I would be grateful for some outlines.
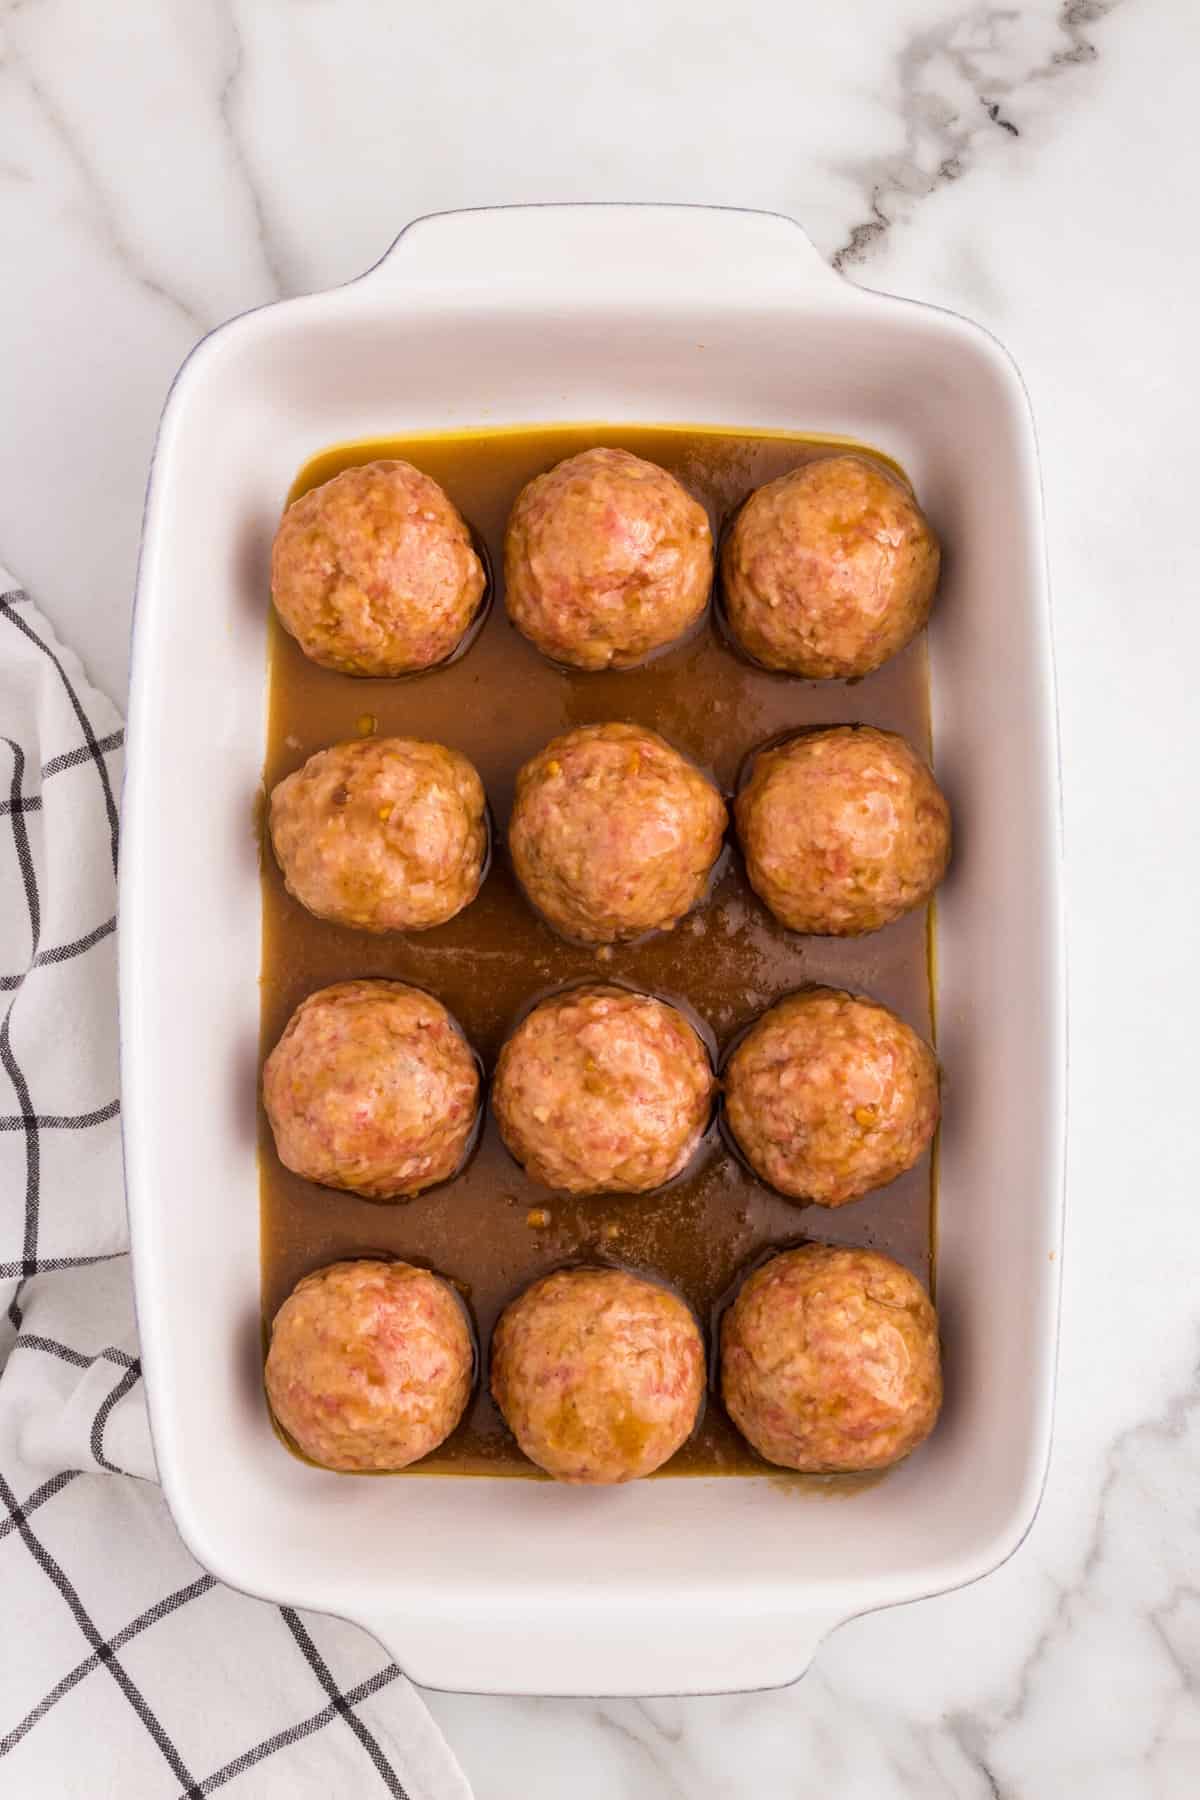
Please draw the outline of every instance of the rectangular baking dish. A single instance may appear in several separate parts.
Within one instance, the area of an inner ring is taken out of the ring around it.
[[[980,328],[939,309],[860,291],[835,276],[789,219],[702,207],[570,206],[499,209],[421,219],[356,283],[235,318],[197,346],[170,390],[151,472],[137,593],[120,895],[122,1066],[127,1180],[143,1362],[159,1471],[178,1528],[195,1556],[224,1581],[266,1598],[336,1612],[374,1631],[413,1679],[435,1687],[507,1693],[696,1693],[781,1685],[802,1674],[822,1636],[849,1616],[959,1586],[992,1570],[1018,1546],[1035,1514],[1049,1457],[1058,1307],[1064,1139],[1065,1017],[1055,702],[1037,455],[1028,399],[1008,355]],[[940,1429],[910,1463],[848,1501],[803,1498],[773,1478],[663,1480],[600,1492],[485,1478],[346,1479],[306,1466],[280,1450],[262,1400],[255,1114],[260,928],[255,803],[264,749],[268,548],[289,481],[310,453],[339,440],[490,424],[576,419],[724,424],[841,434],[882,448],[905,465],[948,550],[930,641],[935,764],[956,816],[956,863],[938,902],[936,1008],[947,1101],[941,1144],[937,1279],[948,1393]]]

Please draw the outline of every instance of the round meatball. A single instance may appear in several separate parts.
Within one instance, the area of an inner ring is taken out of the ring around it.
[[[448,1011],[428,993],[395,981],[357,979],[313,992],[296,1010],[263,1067],[263,1099],[281,1162],[306,1179],[382,1201],[408,1197],[456,1173],[473,1139],[479,1111],[479,1072],[474,1054]]]
[[[477,614],[486,589],[486,574],[465,522],[439,484],[406,461],[384,460],[348,469],[298,498],[286,511],[276,533],[272,555],[272,594],[279,619],[311,660],[345,674],[393,678],[428,668],[445,660],[455,650]]]
[[[312,913],[339,924],[376,932],[421,930],[447,922],[473,900],[483,880],[489,838],[484,787],[473,765],[462,755],[441,745],[408,738],[360,739],[318,752],[273,789],[270,801],[270,835],[289,892]]]
[[[697,1033],[678,1009],[654,997],[613,986],[592,986],[554,995],[532,1010],[502,1046],[491,1096],[499,1128],[508,1149],[531,1177],[549,1187],[568,1193],[641,1193],[666,1183],[689,1162],[709,1122],[715,1086],[709,1054]]]
[[[819,986],[789,996],[768,1010],[738,1043],[723,1072],[725,1115],[731,1133],[756,1173],[791,1199],[836,1207],[887,1183],[912,1167],[930,1143],[940,1112],[937,1065],[930,1047],[905,1023],[880,1003]]]
[[[865,726],[845,726],[808,732],[760,753],[736,803],[737,825],[750,883],[774,915],[788,928],[815,935],[858,935],[878,929],[927,900],[943,878],[950,855],[950,822],[947,804],[928,767],[900,736]]]
[[[737,1428],[768,1462],[811,1473],[884,1469],[906,1455],[926,1438],[938,1418],[942,1392],[936,1312],[919,1281],[891,1258],[871,1250],[810,1245],[775,1256],[751,1275],[724,1317],[721,1339],[721,1385],[725,1406]]]
[[[430,1453],[448,1437],[463,1414],[474,1379],[474,1346],[464,1307],[452,1287],[437,1275],[406,1263],[364,1259],[335,1263],[302,1278],[274,1317],[265,1371],[267,1395],[276,1420],[307,1458],[339,1471],[398,1471]]]
[[[597,448],[568,459],[529,482],[518,497],[508,524],[505,548],[506,606],[514,623],[546,656],[587,671],[632,666],[684,634],[703,612],[711,589],[713,556],[711,531],[705,510],[663,469],[624,450]]]
[[[854,455],[834,455],[811,462],[759,488],[739,511],[724,543],[721,561],[723,606],[730,630],[744,651],[763,666],[810,678],[855,677],[872,672],[900,650],[927,622],[941,562],[938,541],[907,486],[873,461]]]
[[[524,1455],[558,1480],[576,1484],[619,1484],[651,1473],[675,1453],[695,1429],[706,1383],[703,1338],[694,1316],[676,1295],[655,1283],[611,1267],[561,1270],[533,1283],[502,1314],[492,1339],[490,1388]]]
[[[654,732],[631,725],[612,723],[582,727],[554,740],[520,769],[507,841],[514,869],[530,901],[563,936],[586,943],[615,942],[670,928],[703,897],[728,824],[725,806],[713,782]]]

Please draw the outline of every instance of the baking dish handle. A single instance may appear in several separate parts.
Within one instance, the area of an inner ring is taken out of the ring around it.
[[[509,1594],[492,1604],[478,1594],[469,1605],[440,1617],[363,1609],[353,1619],[377,1638],[404,1672],[419,1685],[447,1691],[552,1697],[643,1698],[726,1693],[791,1685],[805,1675],[822,1640],[847,1618],[847,1612],[769,1612],[756,1605],[741,1609],[692,1594],[607,1605],[589,1584],[585,1611],[570,1603],[514,1611]]]
[[[726,293],[742,300],[823,292],[843,303],[858,291],[836,274],[798,224],[783,215],[724,207],[595,203],[587,204],[511,206],[433,214],[410,223],[364,279],[373,285],[386,284],[454,295],[477,294],[495,305],[518,293],[527,298],[532,283],[543,301],[549,296],[582,301],[613,296],[647,305],[659,298],[677,305],[682,292],[693,288],[709,300]]]

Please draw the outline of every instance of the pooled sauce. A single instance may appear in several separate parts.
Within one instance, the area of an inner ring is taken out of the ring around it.
[[[654,728],[704,767],[730,796],[747,752],[770,737],[811,725],[864,721],[903,734],[921,755],[929,755],[928,677],[923,635],[879,672],[857,682],[811,682],[758,670],[733,652],[710,615],[699,633],[637,670],[573,674],[549,663],[508,623],[503,604],[503,533],[511,506],[524,482],[566,457],[599,444],[626,448],[670,470],[708,508],[714,531],[754,488],[814,457],[853,447],[840,440],[712,429],[591,425],[518,428],[346,444],[317,454],[298,475],[289,500],[351,466],[386,457],[404,457],[439,481],[489,550],[498,588],[486,624],[466,654],[446,667],[406,680],[356,679],[318,668],[271,617],[269,725],[264,779],[268,790],[320,748],[370,732],[440,740],[469,756],[484,780],[497,829],[492,866],[478,898],[448,924],[410,936],[377,936],[318,921],[287,895],[268,842],[263,847],[262,1055],[273,1047],[297,1003],[320,986],[355,977],[400,978],[433,992],[457,1017],[491,1077],[503,1038],[534,997],[579,979],[621,982],[688,1003],[711,1028],[722,1051],[761,1010],[792,989],[814,981],[864,992],[888,1005],[926,1037],[933,1030],[925,908],[864,939],[804,938],[776,924],[750,889],[735,847],[706,903],[671,932],[603,954],[563,942],[532,912],[515,884],[504,846],[517,768],[554,735],[589,722],[626,721]],[[528,1179],[504,1149],[490,1113],[474,1156],[454,1180],[404,1203],[384,1205],[314,1185],[282,1168],[260,1108],[264,1317],[269,1321],[299,1277],[333,1260],[382,1252],[430,1267],[458,1283],[475,1321],[482,1353],[480,1377],[466,1416],[446,1444],[416,1467],[419,1472],[533,1476],[487,1393],[487,1346],[499,1311],[533,1279],[569,1261],[613,1262],[673,1283],[709,1331],[739,1277],[769,1247],[810,1238],[882,1249],[930,1281],[933,1179],[929,1154],[895,1183],[838,1209],[795,1206],[755,1180],[712,1129],[689,1172],[658,1194],[578,1199],[550,1192]],[[764,1474],[711,1391],[702,1424],[663,1475]],[[830,1486],[830,1478],[792,1477],[798,1484]]]

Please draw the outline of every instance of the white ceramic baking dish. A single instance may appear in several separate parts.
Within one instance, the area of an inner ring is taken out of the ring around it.
[[[802,1674],[823,1634],[852,1615],[964,1584],[992,1570],[1018,1546],[1036,1511],[1050,1449],[1063,1177],[1065,1024],[1055,707],[1037,456],[1029,406],[1012,361],[988,334],[946,311],[861,291],[833,275],[795,224],[778,216],[712,209],[579,206],[490,210],[422,219],[357,283],[238,317],[200,343],[168,397],[150,481],[135,623],[120,920],[125,1148],[143,1360],[159,1469],[179,1531],[199,1561],[235,1587],[360,1621],[420,1683],[471,1691],[615,1694],[706,1692],[784,1684]],[[938,906],[937,1033],[946,1076],[937,1263],[948,1394],[940,1429],[908,1465],[848,1502],[802,1499],[773,1478],[660,1480],[599,1492],[508,1479],[340,1478],[292,1460],[271,1433],[261,1391],[255,1098],[260,934],[254,803],[263,758],[268,547],[290,479],[311,451],[339,440],[489,423],[575,420],[724,423],[846,434],[882,447],[907,467],[949,550],[931,637],[935,762],[957,818],[956,862]]]

